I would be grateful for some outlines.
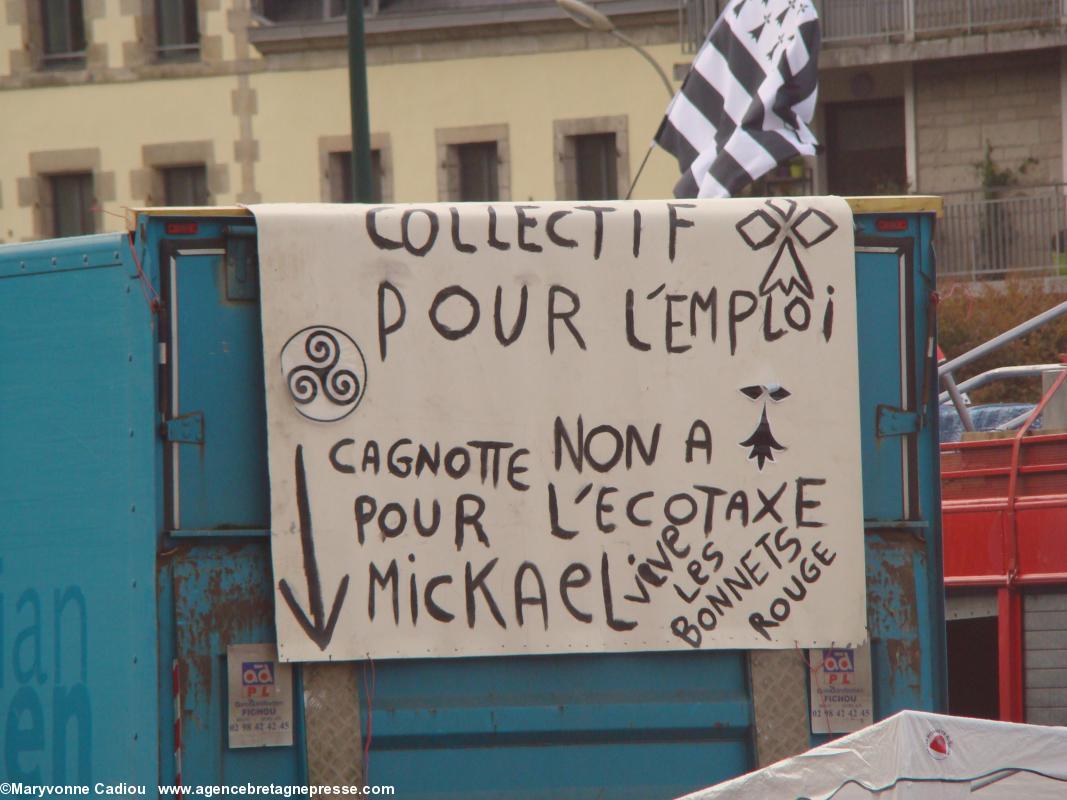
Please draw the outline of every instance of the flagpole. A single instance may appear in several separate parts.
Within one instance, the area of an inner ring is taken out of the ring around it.
[[[650,145],[644,157],[624,199],[626,200],[630,200],[633,191],[643,171],[652,152],[656,145],[654,140]]]

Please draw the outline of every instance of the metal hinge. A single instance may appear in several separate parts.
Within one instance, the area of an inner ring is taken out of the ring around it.
[[[921,416],[917,413],[894,407],[880,404],[877,408],[876,427],[876,437],[881,438],[895,436],[901,436],[916,433],[921,429]]]
[[[162,435],[165,441],[176,443],[202,444],[204,440],[204,417],[203,412],[195,411],[165,421],[162,427]]]

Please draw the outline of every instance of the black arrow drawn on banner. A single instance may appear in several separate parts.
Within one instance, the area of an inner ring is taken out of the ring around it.
[[[324,612],[323,595],[314,548],[311,519],[302,450],[302,445],[297,445],[295,456],[296,491],[304,567],[311,610],[311,621],[300,606],[286,580],[280,580],[278,586],[293,615],[311,640],[324,652],[329,644],[348,588],[349,576],[345,575],[341,581],[327,623],[323,624]]]

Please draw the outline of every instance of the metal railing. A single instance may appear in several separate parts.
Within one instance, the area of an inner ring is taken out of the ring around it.
[[[1063,0],[813,0],[820,14],[823,40],[828,43],[869,40],[911,39],[917,37],[955,33],[966,34],[1006,28],[1059,26],[1067,15],[1063,7]],[[684,48],[692,52],[699,47],[727,0],[679,0],[681,39]]]
[[[1067,274],[1067,200],[1061,186],[1034,188],[1019,196],[993,198],[955,197],[945,194],[945,215],[938,223],[935,241],[939,279],[990,280],[1010,276],[1035,277]]]
[[[957,30],[968,32],[1006,26],[1059,23],[1062,15],[1061,0],[913,0],[915,10],[914,29],[917,33]]]
[[[1067,313],[1067,301],[1038,315],[991,339],[963,354],[943,363],[938,366],[938,378],[945,388],[959,415],[965,430],[973,432],[974,426],[965,403],[960,392],[967,383],[957,384],[954,375],[955,371],[985,356]],[[1052,391],[1042,401],[1043,406]]]
[[[917,5],[922,4],[923,0],[851,0],[817,0],[815,4],[819,12],[823,41],[828,42],[856,39],[887,38],[906,35],[910,21],[909,12],[912,2]]]

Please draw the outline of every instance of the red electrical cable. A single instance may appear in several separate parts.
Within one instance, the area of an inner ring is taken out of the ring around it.
[[[370,758],[369,753],[373,737],[373,709],[376,684],[376,673],[373,659],[367,658],[367,664],[363,670],[364,692],[367,704],[367,730],[364,739],[363,766],[365,784],[370,785]],[[366,676],[369,667],[371,678],[369,684]]]
[[[153,315],[158,315],[161,308],[161,303],[158,293],[153,285],[144,271],[135,247],[133,233],[131,232],[128,237],[128,242],[133,260],[136,267],[138,276],[145,299],[149,306],[150,310]]]

